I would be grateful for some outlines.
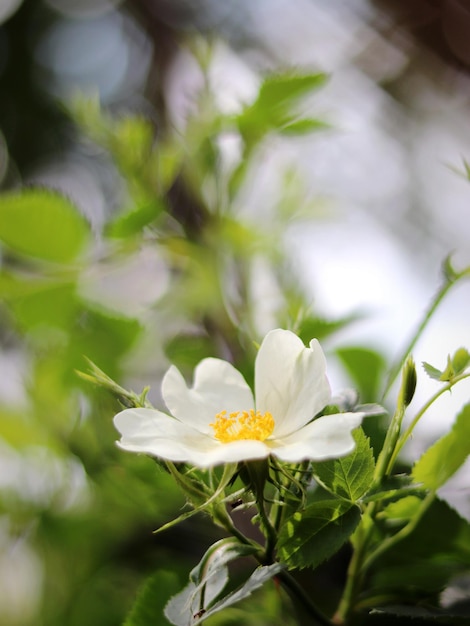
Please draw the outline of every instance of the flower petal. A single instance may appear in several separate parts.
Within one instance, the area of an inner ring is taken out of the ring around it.
[[[318,461],[341,457],[350,453],[355,448],[355,442],[351,432],[360,425],[365,413],[343,413],[338,414],[322,416],[285,438],[271,442],[271,453],[280,459],[287,462],[299,462],[305,460],[311,460]]]
[[[201,361],[196,368],[194,374],[194,385],[192,389],[188,388],[182,375],[175,366],[171,366],[165,375],[162,382],[162,392],[163,398],[172,415],[181,421],[197,429],[202,433],[209,435],[214,435],[212,429],[209,425],[218,413],[224,410],[228,412],[248,410],[255,407],[252,393],[242,374],[229,363],[220,359],[208,358]]]
[[[121,439],[117,444],[124,450],[143,453],[174,462],[186,462],[204,468],[225,463],[238,462],[243,460],[264,458],[270,454],[270,450],[263,442],[255,441],[237,441],[227,444],[223,444],[214,439],[203,434],[189,426],[165,414],[153,409],[137,408],[139,409],[127,409],[117,414],[114,419],[114,423],[117,429],[121,434]]]
[[[289,331],[278,329],[268,333],[263,341],[256,358],[255,369],[255,387],[256,409],[262,412],[269,411],[275,419],[274,437],[283,437],[296,431],[307,423],[328,404],[331,394],[330,387],[325,373],[326,365],[324,354],[317,340],[312,340],[308,349],[296,335]]]

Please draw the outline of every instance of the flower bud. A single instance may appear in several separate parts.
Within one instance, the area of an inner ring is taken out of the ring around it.
[[[413,359],[410,355],[403,366],[402,375],[402,381],[400,395],[401,402],[404,407],[408,406],[412,400],[415,392],[417,381],[417,376],[415,364]]]

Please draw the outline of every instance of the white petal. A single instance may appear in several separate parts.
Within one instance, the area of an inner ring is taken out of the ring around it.
[[[203,461],[205,462],[198,464],[203,467],[209,467],[215,465],[227,463],[235,463],[247,460],[252,460],[265,458],[271,454],[271,449],[263,442],[255,440],[240,440],[229,443],[222,443],[216,442],[217,445],[207,452]]]
[[[220,464],[267,457],[270,453],[269,448],[261,441],[237,441],[227,444],[223,444],[212,438],[205,435],[185,424],[161,412],[151,409],[140,408],[123,410],[114,417],[114,423],[117,429],[121,434],[121,440],[117,443],[122,449],[133,452],[143,453],[174,462],[186,462],[196,466],[205,468]]]
[[[325,373],[326,365],[324,354],[317,340],[312,340],[308,349],[296,335],[289,331],[278,329],[268,333],[262,343],[257,356],[255,366],[255,386],[256,408],[262,412],[269,411],[274,416],[275,424],[274,437],[283,437],[299,429],[307,423],[328,404],[331,394],[330,387]]]
[[[198,431],[161,412],[151,409],[140,408],[138,409],[127,409],[117,414],[114,418],[114,425],[121,434],[121,439],[117,444],[122,448],[130,451],[144,453],[174,461],[191,461],[191,456],[203,456],[216,442]]]
[[[360,425],[364,416],[364,413],[344,413],[320,417],[291,435],[280,440],[273,441],[271,445],[271,453],[285,462],[299,462],[305,460],[314,460],[318,461],[341,457],[350,453],[356,446],[351,432]]]
[[[162,392],[163,398],[169,410],[178,420],[192,426],[202,432],[209,435],[214,433],[209,425],[218,413],[224,410],[229,412],[248,410],[254,408],[254,401],[252,393],[242,374],[229,363],[220,359],[208,358],[200,362],[194,371],[194,385],[192,389],[188,388],[182,375],[175,366],[170,367],[162,380]]]

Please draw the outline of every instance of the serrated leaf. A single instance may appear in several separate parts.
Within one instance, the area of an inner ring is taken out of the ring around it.
[[[414,465],[412,475],[415,481],[421,483],[429,489],[435,490],[441,487],[463,464],[470,453],[470,404],[467,404],[458,416],[450,432],[445,435],[426,451]]]
[[[271,565],[259,567],[254,571],[250,577],[242,586],[219,601],[197,619],[192,622],[190,626],[196,626],[215,614],[243,600],[251,595],[255,591],[261,587],[267,582],[277,575],[284,568],[280,563],[275,563]]]
[[[89,242],[90,236],[90,229],[88,224],[72,202],[67,198],[56,192],[38,188],[36,189],[26,189],[20,192],[2,194],[0,198],[0,240],[17,253],[46,261],[65,263],[75,260]]]
[[[164,615],[164,608],[169,598],[177,589],[179,585],[178,578],[174,572],[160,571],[148,578],[141,589],[134,604],[131,609],[123,625],[124,626],[160,626],[166,626],[170,624]]]
[[[430,364],[426,362],[422,362],[423,368],[430,378],[440,381],[442,376],[443,372]]]
[[[364,434],[363,430],[359,428],[353,434],[356,444],[355,448],[352,453],[345,457],[313,464],[313,472],[315,477],[327,490],[336,495],[351,502],[355,502],[367,492],[371,485],[374,473],[375,463],[368,437]]]
[[[254,554],[257,549],[253,546],[241,544],[234,538],[228,538],[219,541],[208,549],[198,565],[191,571],[189,584],[179,593],[170,599],[165,608],[165,615],[170,622],[176,626],[192,626],[232,603],[226,604],[226,598],[218,603],[211,606],[223,590],[228,582],[228,571],[227,564],[234,559]],[[200,615],[201,619],[194,617]]]
[[[309,567],[314,568],[337,552],[349,538],[360,521],[360,513],[358,508],[345,500],[327,500],[312,503],[303,511],[296,512],[283,526],[279,537],[278,550],[279,557],[290,568],[302,568]]]

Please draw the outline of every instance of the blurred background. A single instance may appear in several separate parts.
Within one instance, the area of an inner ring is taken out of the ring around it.
[[[0,622],[5,625],[121,624],[142,578],[157,567],[171,571],[167,594],[177,590],[213,535],[201,519],[156,538],[150,532],[179,511],[185,502],[164,473],[145,458],[131,458],[115,449],[111,417],[119,405],[111,397],[81,381],[74,370],[86,370],[85,354],[122,385],[138,390],[151,383],[151,401],[159,403],[159,381],[169,362],[176,362],[186,373],[207,353],[232,359],[250,378],[251,343],[275,325],[285,325],[309,307],[308,323],[300,329],[316,331],[328,353],[332,388],[359,387],[363,401],[380,401],[381,379],[412,333],[441,282],[441,264],[450,253],[456,269],[470,265],[470,185],[466,161],[470,161],[470,4],[464,0],[240,0],[236,2],[163,0],[0,0],[0,185],[3,192],[45,187],[64,193],[90,224],[90,238],[80,264],[55,270],[0,247],[0,343]],[[291,71],[311,75],[326,73],[325,81],[299,102],[301,114],[318,121],[312,134],[257,133],[251,153],[238,116],[255,101],[266,74]],[[413,354],[443,369],[448,354],[470,343],[470,284],[461,283],[448,295]],[[451,424],[470,391],[466,383],[442,400],[420,429],[407,454],[416,455]],[[463,468],[446,496],[468,517],[468,469]],[[436,389],[420,368],[417,407]],[[210,216],[225,203],[231,205],[221,231],[213,231]],[[359,350],[373,375],[350,374],[366,363],[352,360]],[[274,595],[267,624],[281,623]],[[222,257],[224,273],[212,282],[211,272]],[[229,180],[236,192],[222,194],[219,180]],[[159,176],[150,167],[156,149]],[[253,600],[253,623],[262,623]]]

